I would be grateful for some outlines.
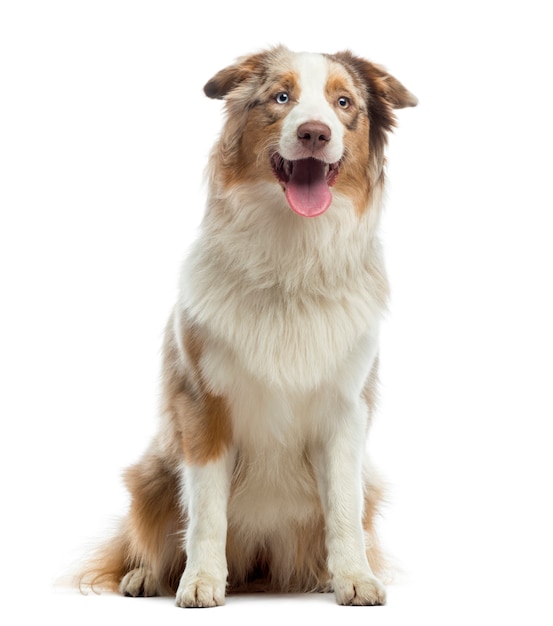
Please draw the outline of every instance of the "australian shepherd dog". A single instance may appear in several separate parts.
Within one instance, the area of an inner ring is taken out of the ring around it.
[[[178,607],[209,607],[224,604],[226,592],[248,589],[271,591],[333,591],[337,602],[344,605],[377,605],[386,602],[382,578],[383,562],[373,524],[383,488],[366,454],[366,437],[374,409],[377,378],[379,325],[387,302],[388,288],[377,231],[383,195],[386,139],[395,122],[394,109],[416,105],[417,99],[384,69],[347,51],[334,54],[295,53],[281,46],[242,58],[216,74],[203,88],[207,97],[225,100],[226,122],[209,159],[207,207],[199,235],[183,265],[178,300],[167,325],[163,351],[161,427],[141,460],[126,471],[125,480],[131,496],[130,509],[114,537],[98,549],[81,574],[80,585],[117,590],[128,597],[175,594]]]

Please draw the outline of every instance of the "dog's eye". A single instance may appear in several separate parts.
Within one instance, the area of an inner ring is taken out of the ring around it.
[[[278,104],[285,104],[289,101],[289,97],[288,93],[284,92],[281,92],[276,95],[275,99]]]
[[[349,107],[350,105],[350,100],[346,97],[343,96],[339,98],[337,102],[339,107],[345,109]]]

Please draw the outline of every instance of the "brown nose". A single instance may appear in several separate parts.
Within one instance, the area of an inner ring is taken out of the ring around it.
[[[325,144],[329,142],[331,137],[331,129],[326,125],[319,122],[310,121],[300,125],[297,130],[297,135],[300,142],[307,148],[314,152],[322,148]]]

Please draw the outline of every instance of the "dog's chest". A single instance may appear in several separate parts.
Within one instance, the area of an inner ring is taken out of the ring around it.
[[[275,235],[257,232],[255,237],[234,237],[232,232],[221,235],[220,240],[199,242],[196,256],[186,265],[183,273],[182,304],[192,318],[204,327],[209,337],[210,348],[204,364],[216,384],[226,378],[233,379],[237,371],[243,369],[250,376],[270,386],[302,391],[311,390],[332,377],[362,336],[377,330],[382,311],[386,288],[381,282],[380,259],[376,247],[371,256],[363,237],[350,237],[333,245],[318,245],[309,240],[311,248],[275,229]]]

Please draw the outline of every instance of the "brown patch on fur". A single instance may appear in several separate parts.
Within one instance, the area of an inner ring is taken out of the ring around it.
[[[369,145],[367,139],[369,135],[369,123],[366,114],[362,113],[355,130],[345,129],[344,143],[345,147],[345,154],[337,181],[334,189],[351,199],[358,215],[362,215],[371,205],[371,193],[373,189],[370,176],[368,176],[367,167],[369,160]]]
[[[297,72],[290,70],[288,70],[281,73],[276,77],[275,84],[271,86],[271,95],[272,97],[276,96],[279,92],[283,91],[289,94],[291,101],[296,101],[299,99],[300,89]],[[282,109],[282,105],[277,105],[275,106]]]
[[[346,83],[348,82],[346,77],[344,77],[343,72],[338,72],[334,69],[328,76],[326,84],[326,89],[327,95],[331,104],[335,105],[337,97],[344,95],[345,96],[351,97],[351,87]]]
[[[185,417],[182,432],[182,444],[186,463],[193,465],[203,465],[220,457],[231,441],[230,420],[229,410],[224,399],[210,394],[206,394],[199,405],[196,403],[192,404],[188,396],[181,396],[174,399],[175,405],[181,404],[176,410]]]
[[[207,387],[202,377],[200,362],[203,349],[203,343],[199,330],[188,324],[185,319],[182,330],[182,347],[188,359],[189,370],[185,370],[174,335],[169,328],[167,333],[164,352],[164,396],[165,412],[173,422],[180,437],[185,463],[203,465],[219,457],[231,443],[232,433],[230,411],[224,398],[214,395]]]
[[[271,155],[278,145],[280,134],[280,118],[270,116],[271,111],[266,111],[263,106],[258,106],[251,110],[243,123],[238,134],[237,144],[227,141],[229,133],[225,132],[222,137],[222,143],[227,150],[219,155],[222,167],[218,170],[221,174],[224,188],[231,189],[248,182],[254,183],[263,180],[273,182],[274,178],[271,167],[270,160]]]
[[[359,110],[360,106],[363,107],[364,103],[361,98],[357,87],[353,81],[350,73],[346,71],[343,65],[334,63],[331,69],[326,84],[326,94],[329,101],[332,106],[336,107],[337,114],[342,117],[344,122],[348,123],[348,118],[352,118]],[[350,107],[341,110],[337,101],[342,96],[347,97],[351,102]]]

